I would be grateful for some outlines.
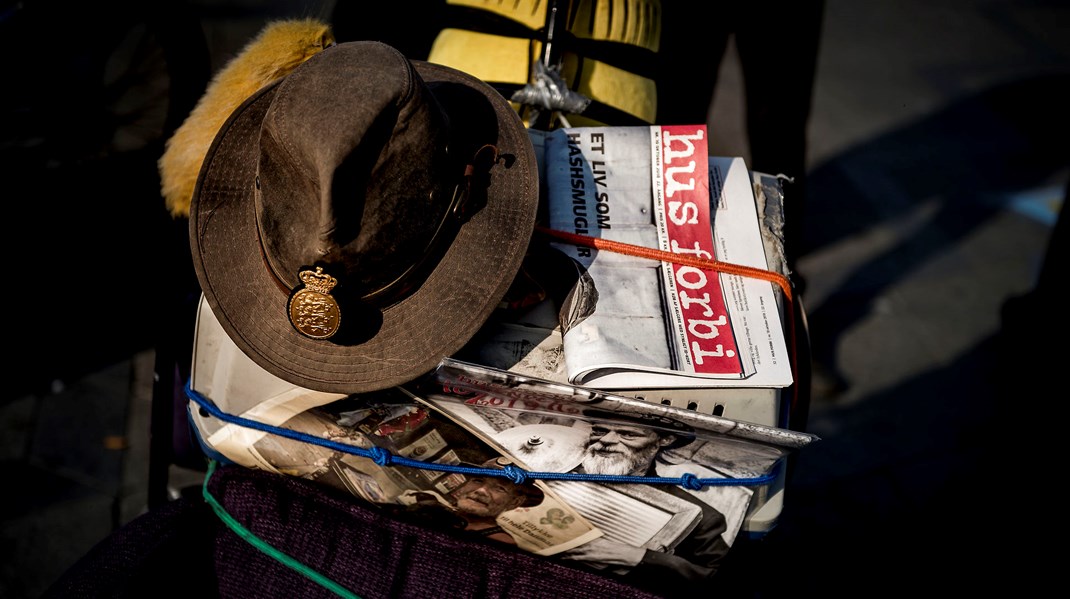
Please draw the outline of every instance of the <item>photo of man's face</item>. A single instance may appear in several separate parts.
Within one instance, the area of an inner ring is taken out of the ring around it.
[[[650,429],[637,426],[594,424],[591,429],[586,450],[581,464],[586,473],[609,475],[643,475],[663,444],[658,433]]]
[[[524,497],[518,491],[513,483],[507,480],[495,477],[487,477],[471,476],[454,494],[457,510],[479,517],[494,518],[503,512],[518,507],[523,503]]]

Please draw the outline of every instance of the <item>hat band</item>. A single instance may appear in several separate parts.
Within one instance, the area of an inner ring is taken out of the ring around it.
[[[450,203],[436,230],[418,259],[396,278],[383,286],[362,296],[361,301],[382,307],[389,306],[413,287],[414,274],[422,272],[424,267],[444,246],[444,241],[457,223],[461,222],[469,216],[470,200],[473,179],[479,166],[484,173],[499,161],[498,148],[491,144],[486,144],[477,150],[465,168],[462,182],[455,186]],[[481,160],[489,152],[490,156]]]

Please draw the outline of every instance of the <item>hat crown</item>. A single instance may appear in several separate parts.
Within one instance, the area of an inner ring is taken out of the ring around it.
[[[327,272],[358,296],[378,289],[396,279],[420,259],[447,210],[453,185],[461,176],[463,167],[451,167],[447,157],[448,118],[409,61],[396,50],[379,42],[362,42],[331,47],[309,60],[283,80],[261,124],[257,173],[256,213],[263,253],[276,278],[289,289],[299,285],[299,270],[319,263]]]

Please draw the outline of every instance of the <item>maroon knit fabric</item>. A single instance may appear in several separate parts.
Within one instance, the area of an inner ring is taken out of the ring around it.
[[[254,534],[365,599],[419,597],[539,597],[604,599],[608,597],[654,598],[658,597],[620,581],[484,540],[473,539],[404,522],[356,500],[305,480],[230,466],[219,469],[210,480],[209,489],[231,515]],[[283,597],[294,598],[333,597],[333,593],[254,548],[228,529],[220,531],[215,542],[215,568],[221,597]]]

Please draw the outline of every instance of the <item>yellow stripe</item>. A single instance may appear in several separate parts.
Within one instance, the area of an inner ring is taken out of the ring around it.
[[[570,24],[569,31],[579,38],[628,44],[648,49],[656,52],[660,44],[660,23],[661,3],[657,0],[596,0],[579,2],[575,18]]]
[[[529,47],[531,40],[512,38],[456,29],[444,29],[436,36],[429,54],[428,61],[458,69],[487,82],[525,85],[529,80],[530,76]]]

